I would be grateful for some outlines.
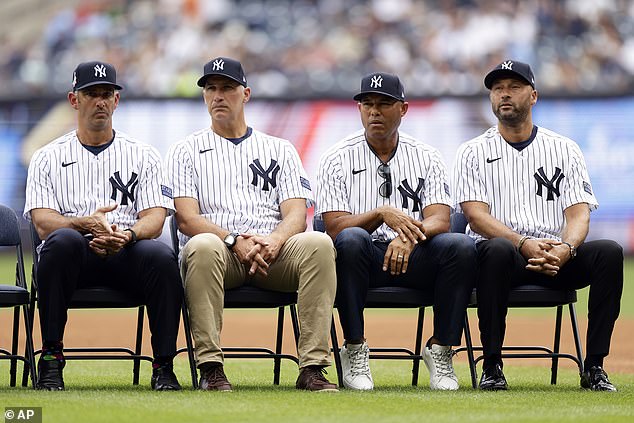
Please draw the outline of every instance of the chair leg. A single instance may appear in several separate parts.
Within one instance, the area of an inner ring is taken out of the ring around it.
[[[30,293],[30,302],[25,313],[25,319],[29,318],[28,319],[30,323],[29,328],[27,335],[27,343],[29,338],[31,341],[31,350],[34,351],[33,336],[33,329],[34,315],[36,304],[36,291],[37,293],[36,285],[32,282]],[[33,351],[33,357],[30,375],[32,380],[33,388],[36,389],[37,373],[37,365],[35,359],[35,355]],[[23,373],[22,385],[26,386],[27,383],[28,373],[26,368],[24,368]],[[34,268],[31,272],[35,272]]]
[[[135,351],[135,355],[141,355],[142,341],[143,330],[144,314],[144,306],[140,306],[138,313],[137,330]],[[136,357],[133,361],[133,385],[138,385],[139,381],[140,359]]]
[[[289,306],[291,319],[293,330],[297,354],[299,353],[298,346],[300,335],[299,323],[298,318],[296,305],[294,304],[290,304]]]
[[[557,380],[558,364],[558,357],[560,345],[561,330],[562,314],[563,307],[561,306],[557,306],[556,313],[555,334],[553,348],[553,353],[551,371],[551,384],[555,385]]]
[[[182,304],[182,313],[185,339],[186,343],[188,359],[189,363],[193,389],[198,389],[198,378],[196,366],[196,360],[194,354],[194,350],[191,332],[191,327],[186,304],[185,299]]]
[[[477,388],[477,373],[476,366],[474,358],[473,345],[470,330],[468,315],[467,311],[465,311],[464,326],[464,331],[468,360],[470,372],[472,386],[473,390]]]
[[[580,374],[584,372],[583,363],[583,355],[578,326],[575,307],[574,303],[569,303],[569,310],[571,321],[572,329],[578,361],[578,365]]]
[[[419,374],[421,352],[422,348],[422,336],[424,319],[424,315],[425,307],[419,307],[416,331],[416,336],[413,362],[412,369],[412,386],[417,386]]]
[[[285,306],[278,307],[278,313],[277,332],[276,339],[275,354],[277,355],[274,359],[274,379],[273,381],[274,385],[279,385],[280,379],[280,375],[281,359],[279,356],[282,351],[283,332],[284,320],[284,312]]]
[[[14,307],[13,326],[13,332],[11,352],[14,356],[18,354],[18,347],[19,325],[19,307]],[[16,384],[17,362],[16,357],[15,358],[10,359],[10,386],[15,388]]]
[[[34,352],[34,348],[32,334],[33,329],[32,322],[30,318],[29,309],[27,305],[23,305],[23,313],[25,322],[26,342],[25,351],[28,362],[28,366],[26,364],[25,366],[23,374],[22,386],[27,387],[27,377],[26,379],[27,371],[27,366],[29,372],[33,389],[35,389],[37,376],[36,373],[36,366]]]
[[[332,342],[333,354],[337,376],[339,388],[344,388],[343,381],[343,373],[341,361],[341,358],[339,354],[339,347],[334,317],[333,315],[331,326],[331,338]]]

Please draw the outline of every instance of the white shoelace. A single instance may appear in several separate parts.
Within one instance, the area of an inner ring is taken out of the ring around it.
[[[360,349],[348,349],[350,360],[351,368],[350,372],[353,376],[360,375],[370,375],[369,360],[369,349],[367,345],[363,345]]]
[[[454,372],[451,359],[455,352],[450,348],[440,351],[435,351],[431,348],[431,355],[434,361],[436,367],[436,371],[439,376],[454,376]]]

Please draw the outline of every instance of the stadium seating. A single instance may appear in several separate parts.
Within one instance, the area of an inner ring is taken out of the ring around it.
[[[136,335],[134,349],[126,347],[64,347],[64,355],[66,360],[133,360],[133,385],[138,385],[139,379],[140,361],[152,362],[153,358],[142,354],[143,328],[145,312],[145,307],[142,301],[130,294],[108,287],[89,287],[77,289],[73,295],[69,309],[137,308],[138,307]],[[39,256],[36,250],[41,241],[35,227],[30,224],[33,253],[33,261],[30,308],[30,316],[33,320],[37,298],[37,268],[39,261]],[[193,387],[197,387],[196,371],[187,311],[183,302],[182,312],[187,348],[179,349],[177,353],[188,352],[189,361]],[[36,354],[42,353],[39,349]]]
[[[298,357],[282,353],[282,345],[284,326],[285,307],[289,307],[296,348],[299,337],[299,325],[296,308],[297,293],[290,293],[266,290],[251,286],[242,286],[237,288],[225,291],[224,309],[243,309],[278,308],[278,313],[275,346],[275,351],[268,348],[260,347],[223,347],[222,350],[225,358],[235,358],[256,359],[265,358],[274,360],[274,374],[273,383],[279,386],[281,359],[287,359],[299,364]],[[179,243],[177,235],[177,225],[175,217],[170,217],[170,233],[174,250],[179,253]]]
[[[551,360],[551,384],[556,384],[559,358],[570,359],[576,363],[581,373],[583,369],[582,349],[580,341],[575,306],[578,297],[575,289],[554,289],[537,285],[528,284],[512,287],[509,297],[509,308],[534,308],[541,307],[545,308],[556,307],[555,330],[553,348],[533,345],[529,346],[502,346],[502,358],[546,358]],[[568,305],[576,351],[576,355],[559,352],[560,345],[563,307]],[[483,359],[482,354],[474,359],[474,351],[483,351],[481,346],[473,347],[470,334],[465,333],[466,347],[457,348],[457,352],[466,350],[469,357],[470,369],[473,389],[477,387],[477,380],[476,368],[477,362]],[[451,228],[452,232],[464,233],[468,222],[462,213],[454,213],[451,217]],[[474,288],[469,307],[477,308],[477,293]],[[468,315],[466,315],[465,330],[469,331]]]
[[[0,247],[14,247],[16,260],[15,267],[15,280],[10,284],[0,284],[0,307],[5,308],[11,307],[14,309],[11,351],[0,349],[0,359],[10,360],[10,386],[16,386],[17,360],[24,362],[24,375],[22,385],[27,386],[26,374],[30,374],[32,386],[35,387],[36,373],[32,334],[32,319],[28,311],[29,295],[26,284],[22,246],[17,216],[13,210],[0,204]],[[24,316],[26,342],[24,355],[19,355],[18,350],[20,307]]]

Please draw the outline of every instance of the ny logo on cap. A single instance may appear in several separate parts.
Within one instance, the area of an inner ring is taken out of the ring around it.
[[[211,68],[215,71],[222,70],[224,70],[224,64],[225,64],[224,60],[220,59],[218,59],[213,62],[213,68]]]
[[[381,88],[383,79],[381,75],[377,75],[373,76],[370,83],[370,87],[373,88]]]
[[[506,61],[501,64],[501,69],[513,70],[512,69],[514,63],[511,61]]]
[[[106,76],[106,67],[102,64],[98,64],[94,66],[94,76],[97,77],[105,78]]]

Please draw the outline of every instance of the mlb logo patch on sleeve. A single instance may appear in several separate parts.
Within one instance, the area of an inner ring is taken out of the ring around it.
[[[163,195],[171,199],[173,199],[173,193],[171,188],[164,185],[161,185],[161,189],[162,195]]]
[[[310,182],[305,178],[300,176],[300,182],[303,187],[309,190],[311,190]]]
[[[583,187],[584,191],[591,195],[592,195],[592,190],[591,186],[588,182],[584,181],[583,182]]]

